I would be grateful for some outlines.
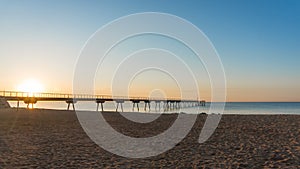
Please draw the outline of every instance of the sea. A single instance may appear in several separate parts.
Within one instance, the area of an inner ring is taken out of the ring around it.
[[[216,112],[210,110],[212,104],[215,107],[222,108],[223,103],[214,103],[214,104],[207,102],[205,106],[189,107],[179,109],[175,109],[166,111],[163,110],[163,105],[161,102],[161,108],[160,110],[158,104],[155,109],[155,102],[151,103],[149,112],[148,108],[145,111],[145,105],[142,101],[139,105],[139,112],[156,113],[180,113],[195,114],[204,113],[227,114],[300,114],[300,102],[226,102],[225,105],[224,110],[220,109]],[[52,109],[67,110],[67,104],[64,102],[43,102],[41,101],[34,105],[34,108],[48,109]],[[96,103],[92,102],[86,102],[82,101],[75,104],[75,109],[78,110],[96,111]],[[105,102],[103,108],[104,106],[104,111],[116,111],[117,105],[113,102]],[[130,112],[134,111],[137,112],[137,109],[132,109],[133,106],[131,102],[125,102],[123,105],[123,112]],[[10,103],[11,107],[16,107],[17,103],[12,101],[8,103]],[[27,105],[20,102],[20,107],[27,107]],[[121,111],[120,105],[117,111]],[[99,106],[99,110],[101,110],[100,105]],[[69,107],[72,109],[72,106]]]

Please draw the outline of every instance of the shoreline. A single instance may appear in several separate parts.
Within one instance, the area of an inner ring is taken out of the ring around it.
[[[101,111],[85,110],[70,110],[60,109],[42,108],[37,108],[29,109],[24,107],[20,107],[19,110],[26,110],[33,111],[31,110],[55,111],[77,112],[76,111],[82,112],[86,112],[105,113],[130,113],[149,114],[162,114],[160,115],[169,114],[184,114],[199,115],[203,114],[204,115],[209,115],[211,114],[209,114],[205,112],[195,113],[177,112],[162,112],[164,113],[158,112],[151,112],[139,111],[141,112],[133,111],[126,111],[122,112],[118,111],[119,112],[113,111],[105,111],[101,112]],[[300,111],[299,113],[263,113],[259,114],[249,113],[222,113],[224,114],[218,113],[212,113],[211,115],[223,115],[221,116],[234,115],[240,115],[244,116],[249,115],[271,115],[269,116],[276,115],[296,115],[296,116],[300,115]],[[9,109],[17,111],[18,108],[14,107],[9,107],[11,108],[2,108],[2,110]]]

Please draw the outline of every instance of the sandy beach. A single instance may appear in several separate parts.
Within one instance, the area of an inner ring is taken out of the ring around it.
[[[300,164],[300,115],[223,115],[222,119],[217,129],[210,139],[201,145],[197,141],[198,137],[206,117],[206,115],[198,115],[197,121],[191,131],[186,138],[172,149],[160,155],[143,159],[130,159],[118,156],[106,151],[94,143],[85,133],[81,127],[76,116],[75,112],[71,111],[37,109],[33,110],[21,109],[17,112],[16,109],[0,109],[0,168],[177,168],[264,168],[277,167],[299,168]],[[148,124],[140,124],[131,122],[121,118],[117,113],[107,112],[104,115],[108,122],[117,130],[127,135],[138,137],[147,137],[161,132],[169,127],[177,116],[176,114],[168,115],[163,115],[155,121]]]

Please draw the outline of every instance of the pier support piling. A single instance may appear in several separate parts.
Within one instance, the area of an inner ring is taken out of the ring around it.
[[[204,100],[202,100],[199,102],[200,106],[206,106],[206,101]]]
[[[29,108],[30,103],[31,105],[32,110],[34,108],[34,104],[38,103],[37,102],[37,99],[33,97],[28,97],[24,99],[24,103],[27,104],[27,108]]]
[[[101,106],[101,112],[104,112],[103,103],[105,103],[105,100],[101,99],[96,99],[96,102],[97,106],[96,110],[98,113],[99,107],[99,102]]]
[[[70,110],[70,106],[72,103],[72,107],[75,112],[75,105],[76,101],[72,100],[67,100],[66,102],[68,105],[67,110]]]
[[[144,100],[145,104],[144,111],[146,111],[147,110],[147,106],[148,104],[148,111],[150,111],[150,101],[148,100]]]
[[[162,101],[155,101],[155,111],[157,111],[157,104],[158,106],[158,110],[159,112],[161,108],[160,103]]]
[[[19,109],[19,99],[17,102],[17,112]]]
[[[115,100],[116,104],[117,102],[116,112],[118,112],[119,104],[121,108],[122,113],[123,111],[123,106],[124,100]]]
[[[133,104],[132,110],[133,112],[135,108],[135,104],[137,106],[137,110],[139,113],[139,102],[141,101],[137,100],[131,100]]]

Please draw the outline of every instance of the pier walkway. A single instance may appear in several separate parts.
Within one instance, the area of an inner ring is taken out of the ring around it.
[[[108,95],[101,95],[79,94],[72,94],[50,93],[32,93],[13,91],[0,91],[0,97],[8,101],[17,101],[17,107],[18,109],[21,101],[22,101],[26,104],[28,109],[31,103],[33,108],[33,105],[40,101],[63,101],[67,103],[67,110],[69,110],[71,105],[74,111],[75,109],[75,104],[79,101],[94,101],[97,105],[96,111],[100,110],[99,109],[99,105],[100,103],[102,113],[104,111],[103,104],[106,102],[116,102],[116,112],[120,108],[123,112],[123,102],[132,102],[133,105],[132,110],[136,110],[139,111],[139,103],[144,101],[145,105],[144,110],[150,110],[150,103],[155,101],[155,110],[158,106],[160,110],[162,107],[165,111],[182,108],[200,106],[205,106],[205,100],[192,100],[188,99],[168,98],[159,98],[137,97],[114,96]]]

